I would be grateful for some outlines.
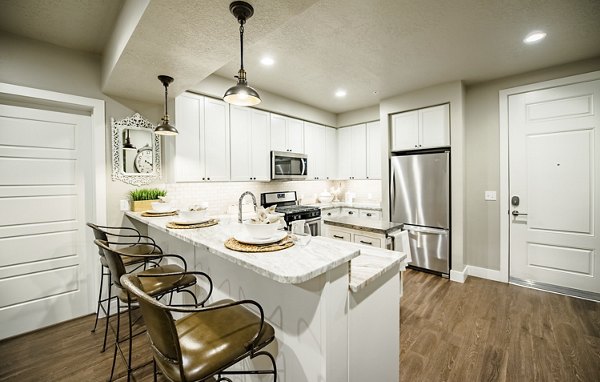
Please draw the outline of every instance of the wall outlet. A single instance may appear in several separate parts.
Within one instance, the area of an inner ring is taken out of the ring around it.
[[[126,198],[125,200],[120,200],[120,211],[126,211],[130,210],[129,202]]]
[[[484,198],[487,201],[496,201],[496,191],[485,191]]]

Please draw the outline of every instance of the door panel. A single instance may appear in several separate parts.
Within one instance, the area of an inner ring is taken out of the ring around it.
[[[251,132],[252,130],[251,145],[251,172],[255,180],[259,180],[266,181],[270,180],[270,118],[269,113],[256,110],[251,110]]]
[[[0,256],[0,323],[0,339],[40,328],[90,313],[89,291],[88,258],[97,259],[97,252],[88,253],[88,236],[85,230],[86,207],[85,200],[85,189],[92,173],[89,159],[91,136],[90,118],[86,116],[4,105],[0,105],[0,172]],[[5,126],[20,126],[24,129],[10,130]]]
[[[204,155],[206,167],[206,176],[212,181],[225,181],[230,180],[230,172],[229,151],[230,147],[229,136],[229,115],[228,104],[222,101],[205,98],[205,112],[204,137],[204,142],[201,141],[201,147],[204,147],[205,153]]]
[[[251,165],[251,153],[252,149],[249,143],[251,138],[251,121],[250,117],[251,109],[244,107],[230,106],[230,120],[231,146],[230,150],[231,154],[231,181],[248,181],[252,178]]]
[[[419,115],[418,111],[414,111],[410,112],[406,112],[398,114],[392,116],[392,151],[408,150],[417,148],[419,143]]]
[[[600,146],[600,136],[597,130],[600,125],[600,81],[596,80],[509,96],[509,151],[510,195],[520,197],[518,206],[511,205],[510,234],[510,278],[519,279],[600,294],[600,236],[594,226],[600,218],[600,156],[594,149]]]

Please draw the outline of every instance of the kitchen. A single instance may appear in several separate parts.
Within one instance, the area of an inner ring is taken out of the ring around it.
[[[267,3],[253,3],[257,14],[248,21],[246,32],[250,43],[245,52],[249,83],[257,89],[263,99],[259,110],[337,130],[338,135],[348,127],[380,120],[380,131],[389,131],[388,115],[450,103],[452,198],[451,278],[462,282],[468,275],[502,281],[503,260],[502,217],[501,190],[505,182],[502,174],[501,111],[498,102],[500,90],[597,71],[600,67],[597,48],[598,32],[594,16],[598,9],[584,3],[569,5],[556,3],[542,10],[530,9],[515,1],[506,10],[491,4],[488,8],[458,9],[439,8],[438,4],[422,4],[423,9],[436,10],[425,16],[418,10],[402,4],[373,7],[355,1],[345,9],[341,3],[307,2],[288,3],[285,9],[271,9]],[[129,224],[118,205],[132,187],[119,181],[112,181],[110,118],[123,119],[136,112],[156,124],[163,115],[162,87],[155,77],[163,73],[176,78],[169,90],[169,111],[177,129],[182,122],[177,118],[176,97],[188,89],[212,99],[220,99],[226,89],[235,83],[231,77],[239,69],[239,35],[226,3],[212,4],[214,23],[200,24],[193,36],[179,30],[155,31],[149,26],[164,23],[183,27],[192,24],[186,17],[207,20],[208,9],[190,11],[188,15],[168,13],[168,6],[152,1],[136,19],[135,2],[108,2],[107,10],[94,10],[100,14],[113,13],[105,22],[84,19],[86,23],[96,22],[96,40],[86,46],[72,39],[83,32],[58,29],[56,38],[37,28],[45,26],[45,20],[35,19],[36,14],[56,14],[48,5],[24,2],[22,16],[4,22],[1,82],[101,100],[106,106],[104,129],[95,130],[95,142],[106,148],[102,153],[93,150],[96,167],[106,169],[96,177],[98,220],[113,225]],[[197,198],[208,202],[212,213],[222,214],[244,191],[251,190],[257,197],[264,192],[295,191],[309,203],[324,191],[339,187],[341,200],[348,191],[356,194],[353,202],[381,205],[382,216],[389,216],[389,179],[374,180],[350,173],[342,180],[312,180],[288,182],[218,181],[174,183],[173,138],[163,138],[163,178],[151,186],[164,186],[174,199]],[[499,24],[497,34],[478,34],[478,57],[473,57],[466,39],[462,43],[433,39],[452,24],[463,34],[458,26],[469,18],[490,26],[500,21],[494,16],[507,14],[515,24]],[[379,70],[379,76],[363,86],[361,104],[348,84],[339,78],[335,84],[324,80],[337,71],[349,78],[362,78],[341,68],[353,62],[364,62]],[[527,47],[520,41],[534,26],[527,24],[536,19],[540,26],[566,13],[581,26],[582,38],[576,39],[568,24],[557,22],[546,41]],[[351,46],[359,41],[356,52],[340,49],[336,51],[343,66],[332,69],[322,62],[329,53],[303,41],[324,41],[328,31],[338,31],[332,45]],[[295,42],[276,54],[277,59],[302,56],[307,58],[303,63],[288,61],[275,71],[258,63],[265,48],[275,49],[278,38]],[[410,35],[410,27],[423,32],[411,48],[379,35],[368,41],[368,31],[396,30],[398,40],[403,34]],[[515,41],[509,50],[503,52],[513,62],[500,69],[493,64],[502,59],[492,53],[495,39]],[[323,73],[323,77],[312,77],[287,92],[266,81],[284,84],[293,80],[290,73]],[[175,46],[188,46],[194,63],[175,68],[170,65],[182,56],[173,52]],[[439,55],[447,57],[448,67],[464,65],[463,72],[452,75],[439,66]],[[383,157],[390,146],[387,134],[382,134],[380,148]],[[419,82],[412,82],[418,69],[431,65]],[[345,99],[332,95],[338,86],[348,87]],[[484,199],[484,190],[499,192],[497,201]],[[389,174],[389,162],[381,157],[380,174]],[[136,57],[152,57],[154,65],[136,62]],[[75,10],[61,15],[75,24]],[[23,101],[18,95],[4,102],[13,105]],[[404,63],[406,75],[395,69],[395,62]],[[403,20],[384,18],[386,13],[404,16]],[[123,16],[116,22],[118,14],[130,14],[129,26]],[[436,43],[428,53],[418,47]],[[81,100],[71,98],[65,103],[78,104]],[[311,89],[317,83],[331,88]],[[145,70],[127,70],[132,64]],[[387,50],[383,53],[373,51],[377,46]],[[384,67],[379,66],[377,57],[388,64]],[[471,12],[471,17],[461,16],[460,12]],[[323,28],[308,27],[310,21]],[[389,84],[403,84],[403,88],[394,88]],[[337,12],[344,12],[344,17],[336,19]],[[198,34],[215,38],[198,39]],[[412,54],[400,54],[404,47]],[[338,20],[349,20],[347,26]],[[96,271],[88,277],[96,279]],[[290,100],[297,91],[297,100]],[[430,31],[422,25],[432,25]]]

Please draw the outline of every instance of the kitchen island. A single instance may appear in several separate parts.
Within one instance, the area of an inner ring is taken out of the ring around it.
[[[147,228],[148,234],[156,240],[166,253],[178,253],[186,259],[189,267],[204,271],[212,277],[215,288],[211,301],[227,298],[256,300],[263,306],[266,318],[276,330],[276,340],[266,348],[276,357],[279,381],[357,381],[374,380],[397,381],[399,377],[399,307],[401,272],[404,268],[404,254],[342,242],[323,237],[314,237],[305,247],[298,244],[284,250],[265,253],[242,253],[225,248],[224,242],[244,228],[228,217],[210,228],[172,230],[165,227],[172,217],[143,217],[138,213],[126,212],[127,216],[140,228]],[[244,361],[243,368],[254,368],[252,361]],[[263,366],[258,358],[256,367]]]

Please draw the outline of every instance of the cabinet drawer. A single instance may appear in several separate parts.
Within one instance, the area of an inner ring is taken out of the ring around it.
[[[331,238],[338,239],[338,240],[351,241],[351,234],[347,232],[338,231],[329,229],[328,232],[327,236]]]
[[[341,213],[341,215],[346,216],[359,217],[359,210],[355,208],[342,208]]]
[[[357,243],[366,245],[370,245],[376,247],[381,247],[381,239],[355,234],[354,237],[354,242]]]
[[[330,217],[339,216],[340,214],[340,209],[338,208],[334,209],[330,209],[322,211],[322,216],[326,218],[326,217]]]
[[[362,218],[364,218],[376,220],[381,220],[381,213],[380,211],[366,210],[362,210],[359,212],[359,216]]]

